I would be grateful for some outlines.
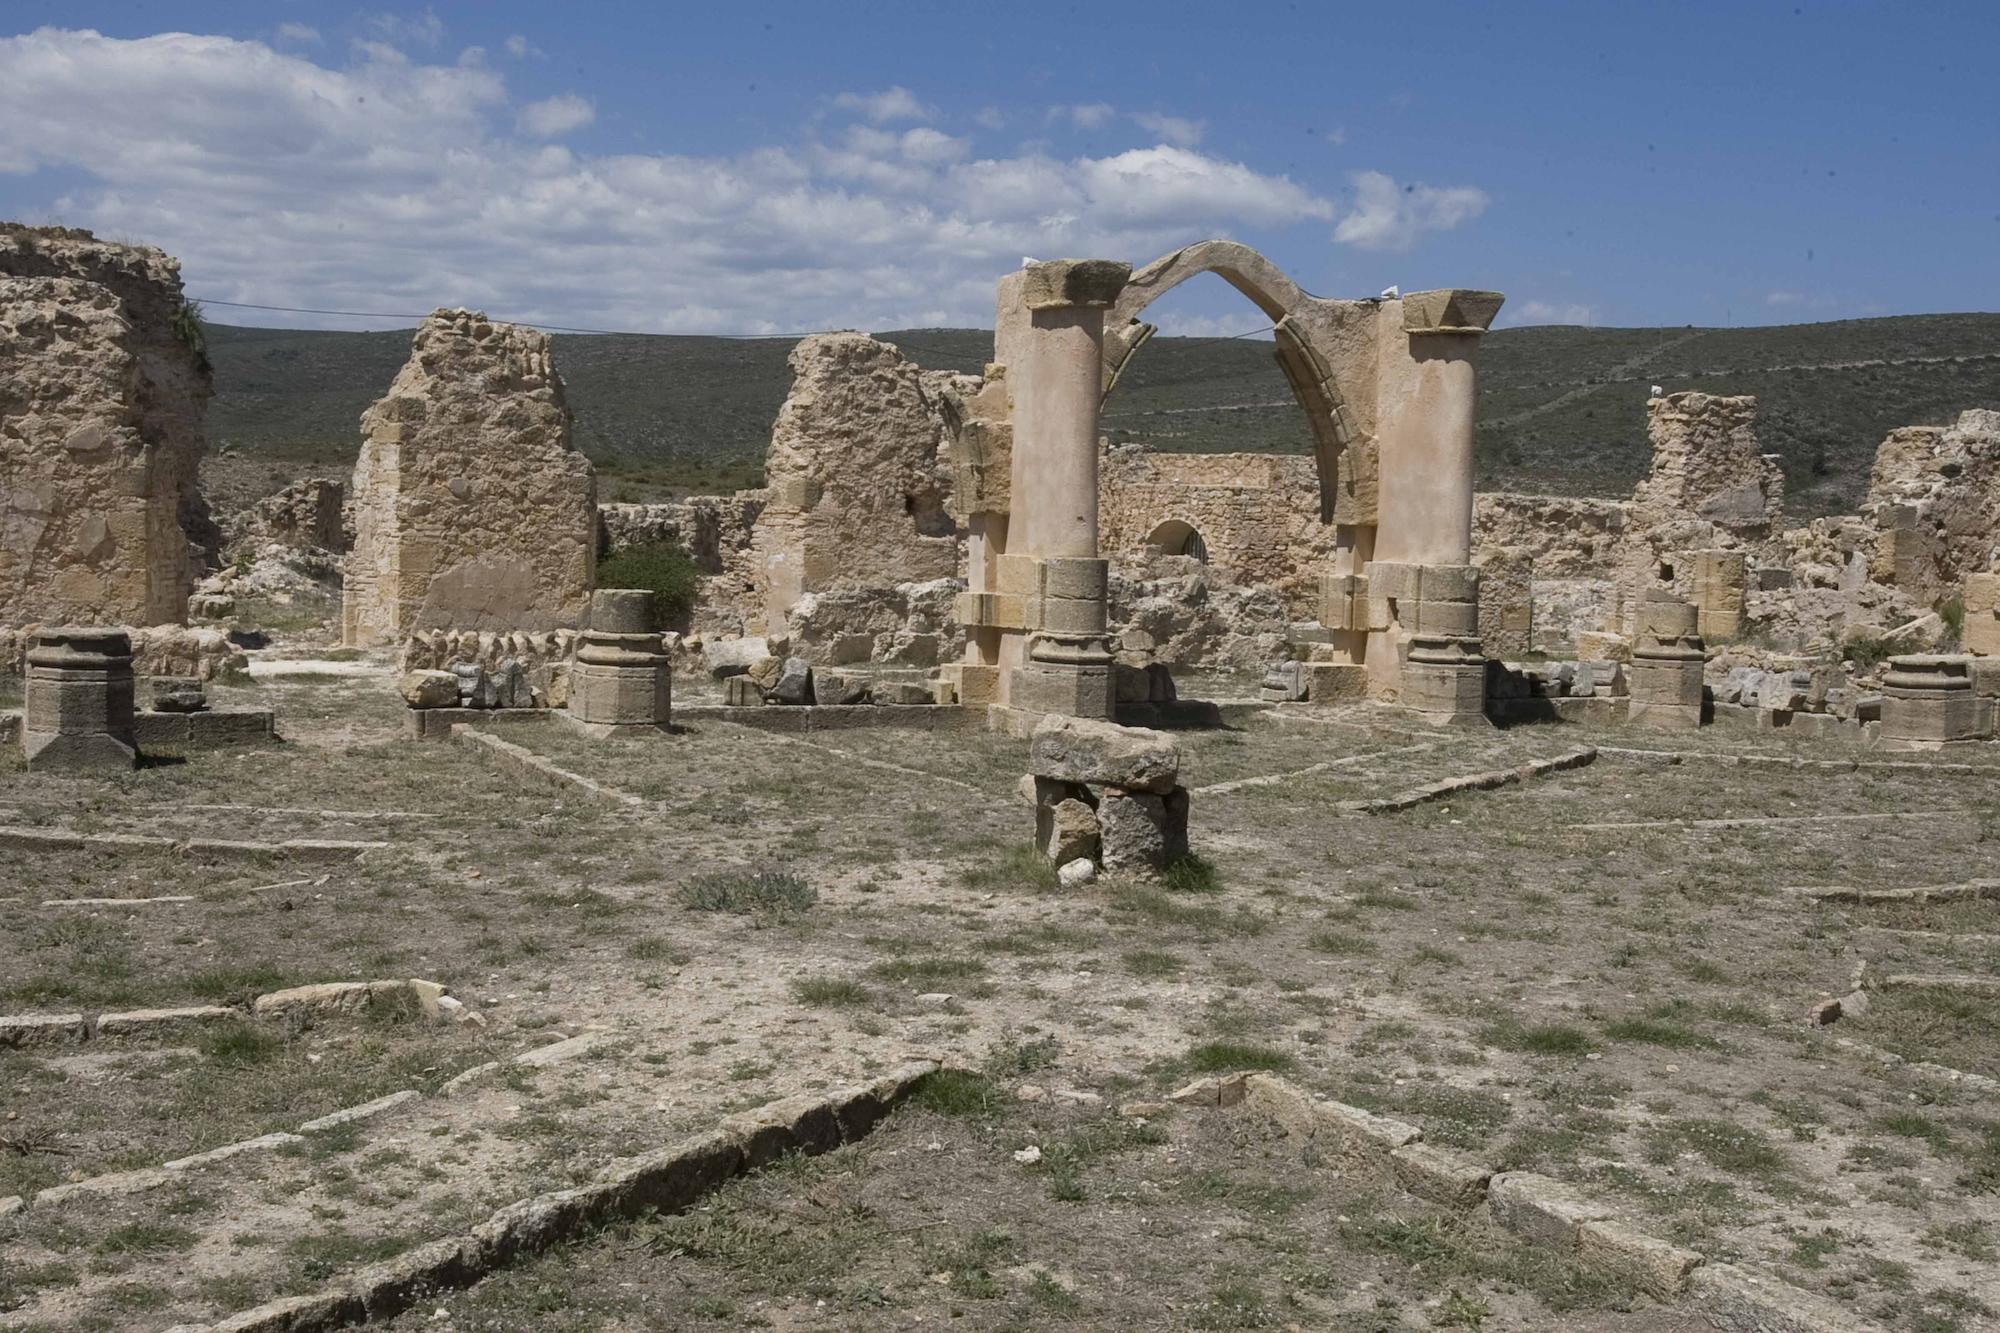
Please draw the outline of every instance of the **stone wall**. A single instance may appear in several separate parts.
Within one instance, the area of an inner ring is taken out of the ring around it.
[[[1915,601],[1926,606],[1949,594],[1969,574],[1987,572],[2000,560],[2000,410],[1968,409],[1949,427],[1906,427],[1891,433],[1878,451],[1862,516],[1877,529],[1876,551],[1870,563],[1870,577],[1879,582],[1893,582]]]
[[[1230,583],[1273,589],[1297,619],[1311,619],[1316,607],[1318,580],[1335,547],[1335,526],[1322,522],[1317,461],[1309,455],[1159,453],[1137,445],[1108,448],[1100,462],[1099,507],[1100,549],[1108,556],[1140,553],[1155,545],[1164,555],[1190,555],[1189,534],[1196,534],[1207,563]]]
[[[317,550],[337,554],[346,552],[353,544],[345,525],[346,487],[338,481],[315,477],[289,485],[230,517],[223,525],[225,556],[245,552],[255,553],[273,545],[297,551]]]
[[[790,355],[794,383],[774,426],[766,467],[766,502],[755,518],[752,538],[754,601],[774,630],[804,594],[847,588],[878,588],[959,577],[964,556],[959,526],[953,516],[948,442],[962,417],[962,398],[978,388],[976,377],[922,370],[891,345],[855,332],[803,338]]]
[[[441,629],[536,631],[577,627],[587,611],[597,548],[597,513],[593,470],[572,444],[570,415],[546,334],[461,310],[437,310],[417,329],[410,358],[385,396],[362,415],[364,441],[353,481],[355,546],[347,561],[343,639],[350,644],[395,643],[414,630]]]
[[[138,676],[192,677],[204,680],[247,672],[248,656],[219,629],[176,625],[147,626],[114,626],[130,634],[134,656],[133,670]],[[24,675],[25,657],[39,626],[28,625],[17,628],[0,627],[0,674]]]
[[[198,330],[185,306],[176,261],[155,249],[99,242],[89,232],[0,224],[0,623],[55,622],[144,625],[182,622],[196,570],[217,539],[196,488],[204,406],[211,392],[208,366],[197,350]]]

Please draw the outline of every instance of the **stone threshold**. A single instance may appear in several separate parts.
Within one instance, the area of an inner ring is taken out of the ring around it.
[[[820,1154],[862,1139],[937,1072],[939,1064],[927,1060],[908,1063],[865,1086],[842,1090],[826,1097],[798,1096],[725,1119],[719,1128],[659,1150],[610,1163],[586,1186],[541,1194],[504,1207],[466,1234],[432,1242],[364,1270],[349,1281],[316,1294],[281,1299],[208,1325],[176,1325],[165,1333],[323,1333],[397,1315],[439,1291],[467,1287],[520,1258],[535,1255],[608,1224],[652,1212],[679,1212],[693,1206],[735,1177],[762,1169],[789,1153]]]
[[[1484,1208],[1493,1222],[1536,1246],[1561,1253],[1584,1266],[1618,1274],[1662,1302],[1683,1305],[1721,1328],[1789,1333],[1863,1333],[1869,1326],[1835,1303],[1762,1272],[1728,1263],[1711,1263],[1705,1255],[1647,1235],[1622,1220],[1621,1211],[1560,1180],[1530,1172],[1497,1172],[1457,1152],[1424,1143],[1421,1127],[1319,1097],[1268,1073],[1241,1073],[1198,1081],[1173,1095],[1173,1101],[1261,1115],[1293,1137],[1304,1138],[1344,1167],[1370,1171],[1409,1195],[1465,1213]]]

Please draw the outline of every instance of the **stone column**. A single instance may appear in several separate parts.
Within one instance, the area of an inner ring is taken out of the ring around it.
[[[1628,722],[1656,729],[1694,729],[1702,725],[1705,646],[1699,628],[1701,611],[1693,604],[1655,593],[1639,603],[1636,622],[1637,634],[1628,673],[1629,686],[1626,713]]]
[[[1891,658],[1883,684],[1881,736],[1886,747],[1907,750],[1936,750],[1981,739],[1981,710],[1972,686],[1970,656],[1910,655]]]
[[[30,771],[130,770],[138,766],[131,642],[127,632],[104,628],[60,627],[37,630],[27,656],[23,748]]]
[[[1015,362],[1008,367],[1013,406],[1013,444],[1007,553],[998,559],[1000,592],[1023,596],[1026,655],[1010,672],[1007,704],[1022,711],[1103,718],[1113,716],[1112,659],[1106,636],[1106,564],[1098,555],[1098,412],[1103,390],[1102,351],[1104,313],[1130,276],[1130,265],[1110,261],[1064,260],[1030,265],[1021,272],[1019,292],[1029,320],[1016,334]]]
[[[650,590],[598,589],[591,596],[588,628],[581,632],[572,666],[567,720],[594,735],[609,736],[626,730],[666,728],[670,717],[670,661],[657,630],[656,597]]]

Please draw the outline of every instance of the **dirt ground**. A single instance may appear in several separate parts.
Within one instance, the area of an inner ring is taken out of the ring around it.
[[[1999,875],[2000,757],[1950,755],[1972,774],[1777,732],[1680,735],[1558,725],[1446,734],[1349,713],[1234,712],[1224,728],[1180,731],[1199,865],[1164,885],[1114,879],[1064,892],[1025,849],[1033,818],[1016,793],[1026,744],[984,732],[856,731],[792,738],[706,721],[674,735],[595,743],[545,722],[495,732],[642,802],[635,808],[525,774],[473,745],[408,743],[387,677],[321,672],[213,691],[217,700],[276,706],[287,744],[89,780],[0,771],[0,823],[102,832],[384,841],[354,865],[216,864],[155,852],[0,852],[0,1014],[236,1002],[276,985],[407,976],[446,982],[481,1022],[431,1026],[402,1011],[305,1025],[219,1024],[178,1039],[0,1051],[0,1197],[157,1163],[276,1130],[407,1087],[428,1094],[385,1115],[120,1194],[84,1194],[0,1219],[0,1329],[150,1329],[209,1320],[472,1225],[494,1210],[778,1097],[855,1082],[918,1054],[977,1071],[852,1148],[738,1182],[688,1218],[651,1220],[577,1244],[404,1317],[432,1328],[1292,1327],[1679,1330],[1683,1315],[1326,1168],[1218,1111],[1119,1115],[1202,1072],[1252,1067],[1404,1120],[1495,1168],[1541,1170],[1618,1201],[1641,1229],[1845,1302],[1860,1316],[1909,1333],[1981,1329],[2000,1319],[2000,1113],[1993,1094],[1892,1058],[2000,1077],[1990,995],[1925,988],[1874,991],[1868,1011],[1813,1030],[1807,1008],[1869,974],[1994,974],[2000,904],[1819,905],[1792,887],[1937,884]],[[1682,761],[1604,752],[1588,766],[1391,815],[1343,815],[1339,804],[1589,745],[1687,752]],[[1738,765],[1743,752],[1862,762],[1848,770]],[[78,908],[49,900],[186,896],[194,901]],[[499,1070],[446,1091],[455,1074],[497,1059]],[[574,1036],[548,1064],[508,1061]]]

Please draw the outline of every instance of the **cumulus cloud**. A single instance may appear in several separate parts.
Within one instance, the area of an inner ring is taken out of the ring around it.
[[[904,87],[897,86],[875,93],[842,92],[833,99],[835,107],[858,112],[874,124],[884,124],[900,120],[925,121],[934,118],[935,112]]]
[[[526,104],[517,115],[517,126],[524,133],[540,139],[555,138],[590,124],[595,120],[595,108],[589,100],[574,94],[562,94]]]
[[[424,64],[383,43],[358,47],[339,69],[255,42],[175,33],[134,40],[47,29],[0,40],[0,167],[10,196],[61,220],[158,245],[181,257],[191,294],[222,300],[419,314],[438,304],[468,304],[508,318],[663,332],[766,331],[848,326],[887,328],[990,320],[995,279],[1028,254],[1102,254],[1142,261],[1203,236],[1334,220],[1334,203],[1289,178],[1167,143],[1099,156],[1060,157],[1041,147],[977,156],[968,141],[923,125],[893,129],[865,122],[727,154],[583,153],[548,139],[589,112],[560,98],[524,104],[510,97],[503,75],[484,63]]]
[[[1131,119],[1142,128],[1158,136],[1164,142],[1184,147],[1193,147],[1199,143],[1205,132],[1205,122],[1159,113],[1134,113]]]
[[[1450,230],[1482,214],[1489,201],[1485,192],[1473,186],[1437,187],[1420,184],[1401,184],[1385,173],[1370,170],[1353,174],[1355,190],[1354,208],[1340,222],[1334,233],[1334,240],[1372,251],[1407,251],[1426,233]]]

